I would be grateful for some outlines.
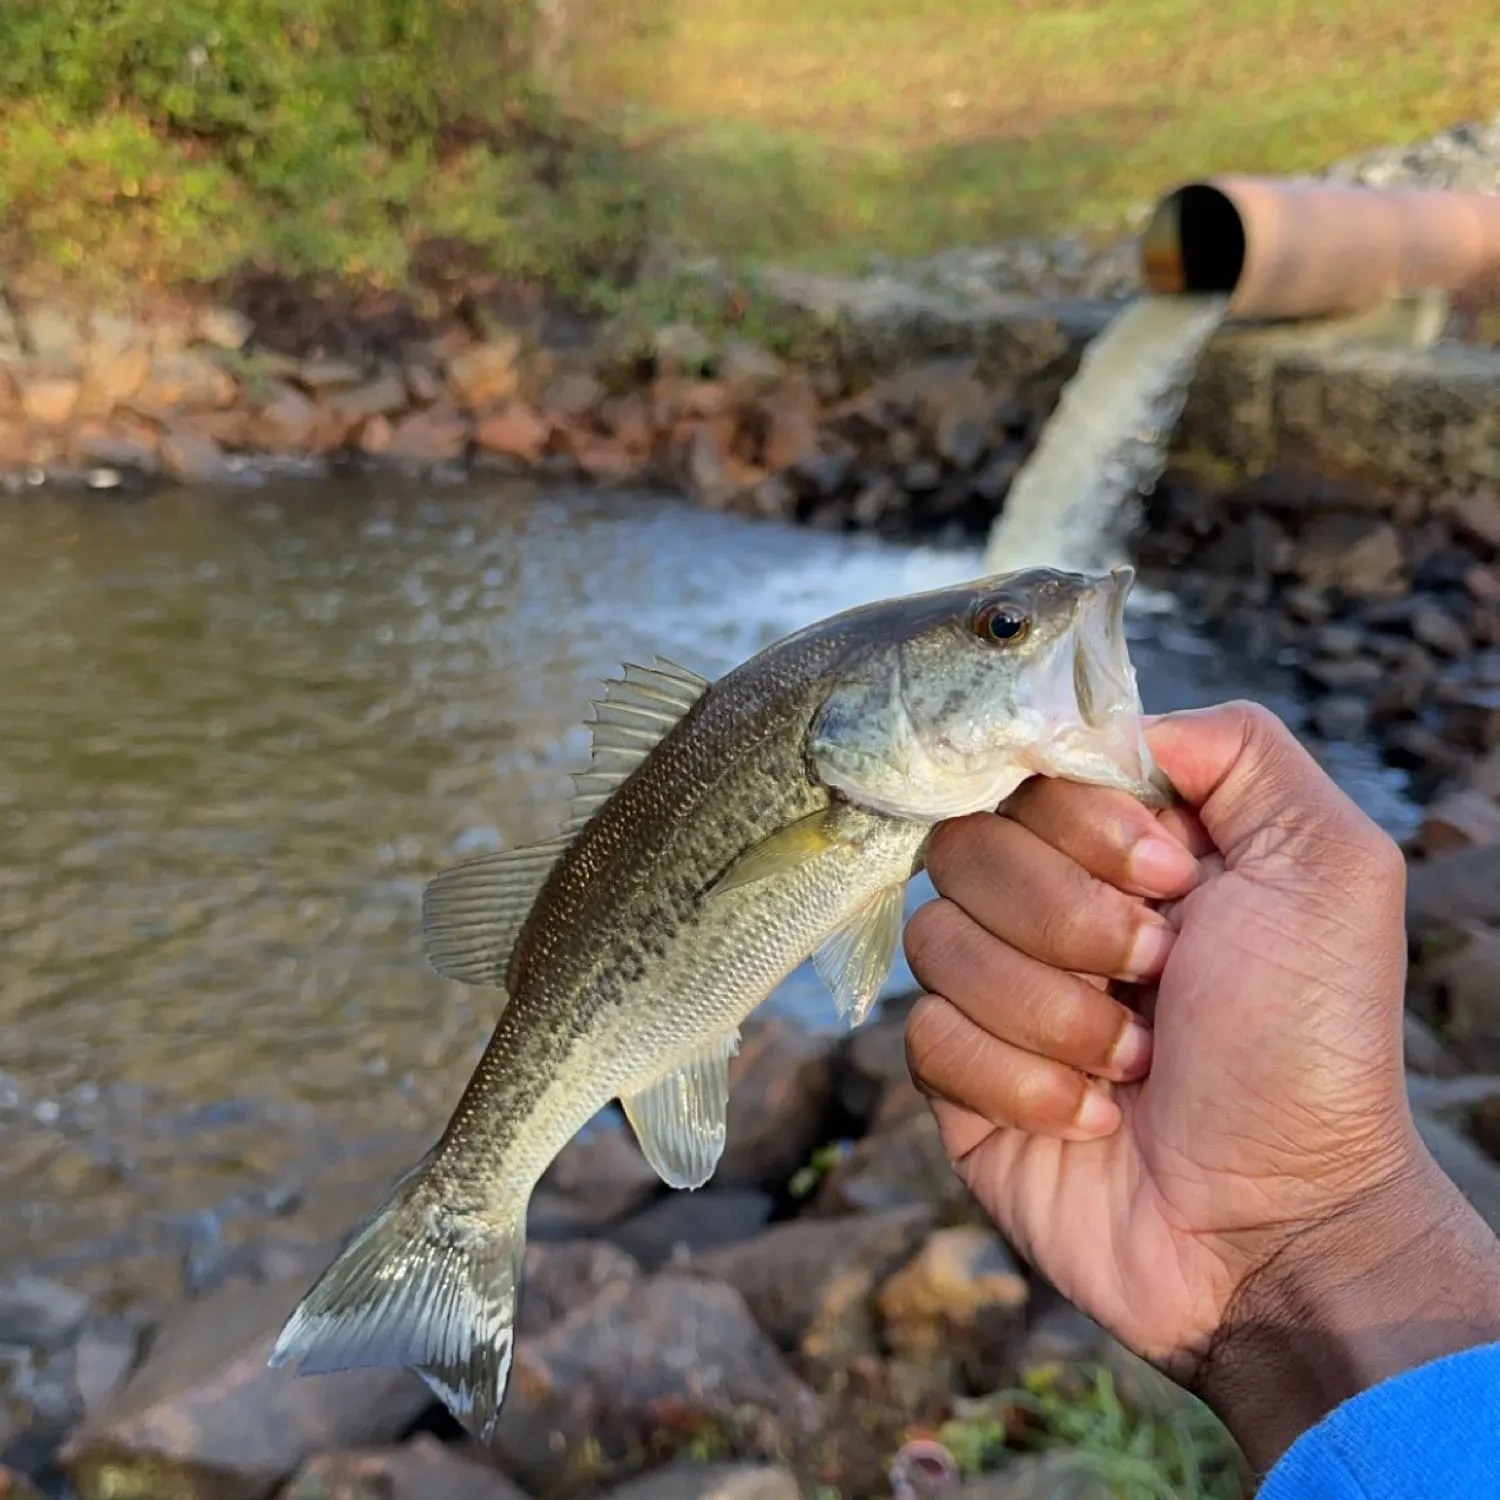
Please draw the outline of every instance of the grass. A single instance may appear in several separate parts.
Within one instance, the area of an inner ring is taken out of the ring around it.
[[[1020,1386],[970,1403],[970,1409],[941,1429],[938,1435],[953,1454],[962,1474],[971,1476],[998,1470],[1020,1453],[1059,1450],[1073,1454],[1121,1500],[1246,1500],[1248,1474],[1229,1434],[1206,1407],[1184,1396],[1156,1404],[1124,1399],[1108,1368],[1097,1365],[1084,1368],[1047,1366],[1026,1373]]]
[[[648,244],[742,260],[834,269],[856,267],[874,251],[903,256],[1019,235],[1115,231],[1134,207],[1184,177],[1222,169],[1289,172],[1488,114],[1500,92],[1500,35],[1486,0],[830,0],[549,0],[561,32],[539,30],[537,0],[8,0],[0,9],[0,264],[98,283],[170,287],[230,275],[246,265],[399,290],[457,274],[545,282],[581,298],[633,274]]]
[[[1315,169],[1356,150],[1407,140],[1492,111],[1500,94],[1500,33],[1484,0],[1034,0],[699,0],[670,7],[661,0],[623,0],[574,88],[611,103],[648,180],[659,229],[696,248],[833,268],[855,266],[872,250],[903,256],[1024,234],[1115,231],[1133,207],[1185,177],[1224,169],[1281,172]]]

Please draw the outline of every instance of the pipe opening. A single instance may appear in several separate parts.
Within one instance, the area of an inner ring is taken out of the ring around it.
[[[1240,214],[1228,196],[1218,188],[1203,184],[1190,184],[1176,193],[1177,230],[1182,290],[1188,293],[1229,294],[1235,290],[1244,268],[1246,253],[1246,233]]]

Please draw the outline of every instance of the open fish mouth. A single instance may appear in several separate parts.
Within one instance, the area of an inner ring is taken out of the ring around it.
[[[1089,728],[1103,730],[1122,715],[1140,716],[1139,692],[1135,672],[1130,661],[1125,629],[1125,606],[1135,578],[1135,569],[1121,564],[1096,584],[1084,606],[1084,613],[1074,637],[1073,684],[1080,719]]]

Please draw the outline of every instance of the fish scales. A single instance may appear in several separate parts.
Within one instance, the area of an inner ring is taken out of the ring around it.
[[[848,1023],[862,1022],[889,974],[900,941],[904,889],[933,827],[945,818],[991,809],[1035,773],[1117,787],[1155,806],[1173,795],[1146,748],[1122,619],[1131,570],[1096,577],[1038,568],[851,610],[766,648],[713,685],[669,663],[626,669],[599,704],[590,769],[580,776],[573,814],[557,840],[472,861],[433,880],[424,899],[424,942],[440,974],[501,990],[501,1008],[489,1043],[439,1141],[388,1193],[292,1313],[270,1358],[313,1374],[380,1364],[413,1368],[477,1438],[493,1436],[511,1365],[529,1195],[546,1166],[600,1107],[618,1098],[652,1168],[672,1187],[699,1187],[711,1177],[725,1143],[729,1061],[743,1020],[809,954]]]

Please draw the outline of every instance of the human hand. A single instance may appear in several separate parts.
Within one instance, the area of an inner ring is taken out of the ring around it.
[[[925,859],[939,897],[910,920],[906,952],[925,994],[908,1019],[908,1063],[931,1103],[959,1174],[1015,1246],[1074,1303],[1218,1408],[1254,1462],[1267,1460],[1340,1398],[1443,1345],[1431,1329],[1452,1324],[1429,1272],[1435,1235],[1483,1268],[1495,1240],[1431,1162],[1410,1119],[1402,1063],[1405,869],[1399,849],[1339,790],[1273,715],[1247,704],[1158,718],[1147,739],[1187,805],[1157,815],[1121,793],[1034,778],[997,815],[981,814],[941,826]],[[1377,1325],[1422,1320],[1430,1338],[1370,1340]],[[1500,1336],[1500,1287],[1493,1319],[1466,1340]],[[1388,1298],[1380,1308],[1347,1292],[1351,1281]],[[1266,1360],[1292,1358],[1300,1370],[1266,1370]]]

